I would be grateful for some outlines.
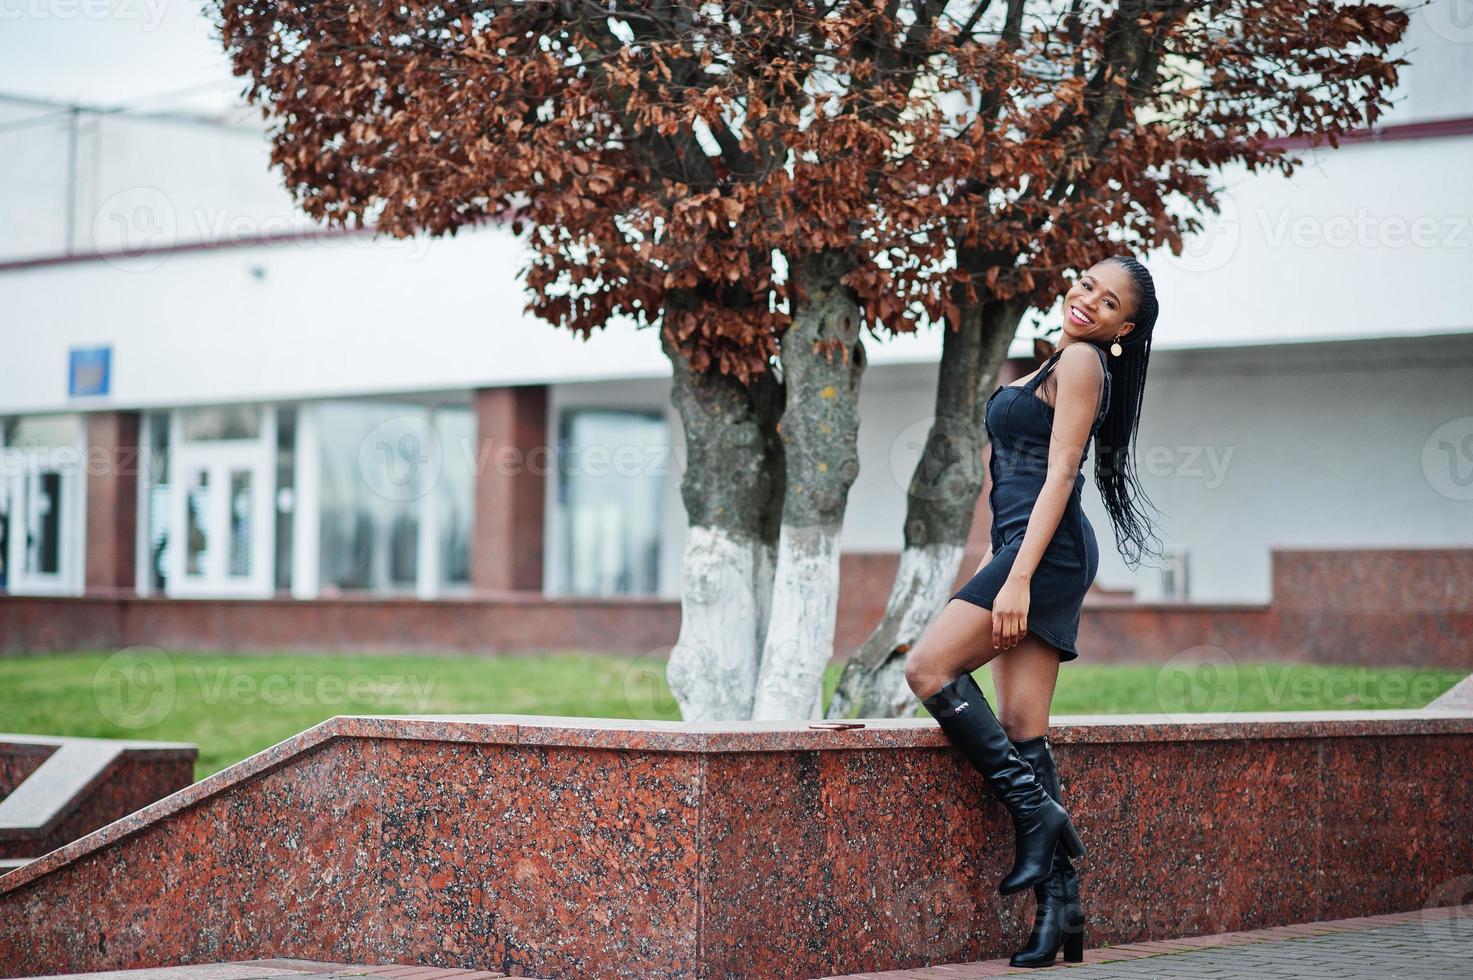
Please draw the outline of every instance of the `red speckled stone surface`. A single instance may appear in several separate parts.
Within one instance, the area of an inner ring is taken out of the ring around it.
[[[57,749],[56,745],[7,740],[0,742],[0,799],[5,798],[25,779],[41,765]]]
[[[0,859],[31,858],[42,855],[191,784],[197,747],[186,743],[37,736],[0,734],[0,775],[10,784],[0,799]]]
[[[46,853],[191,784],[193,780],[194,754],[190,753],[176,758],[141,758],[125,756],[115,762],[41,834],[12,837],[0,826],[0,857],[31,857]]]
[[[0,878],[0,962],[7,977],[277,957],[365,963],[410,963],[551,977],[809,977],[980,960],[1007,953],[1027,934],[1031,897],[998,898],[994,887],[1011,860],[1011,825],[989,789],[929,718],[875,721],[858,730],[826,731],[791,723],[685,724],[495,715],[424,718],[335,718]],[[1157,717],[1063,718],[1053,731],[1067,802],[1089,849],[1082,875],[1093,944],[1129,942],[1411,909],[1473,869],[1473,782],[1461,778],[1473,750],[1473,714],[1400,711],[1199,717],[1183,724]]]

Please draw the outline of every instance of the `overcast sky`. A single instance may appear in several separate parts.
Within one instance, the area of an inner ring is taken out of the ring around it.
[[[201,0],[0,0],[0,93],[115,106],[145,100],[144,108],[224,108],[234,103],[242,84],[233,77]]]

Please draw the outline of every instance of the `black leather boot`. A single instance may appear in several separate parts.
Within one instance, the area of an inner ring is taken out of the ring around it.
[[[998,886],[1001,895],[1014,894],[1042,881],[1050,875],[1055,847],[1061,843],[1066,853],[1075,857],[1083,856],[1083,846],[1065,810],[1047,794],[1030,767],[1018,754],[971,675],[964,673],[921,701],[950,739],[986,779],[1011,814],[1015,833],[1014,867]]]
[[[1027,944],[1011,956],[1010,965],[1017,967],[1044,967],[1053,965],[1059,950],[1063,949],[1065,962],[1081,962],[1083,958],[1085,919],[1080,901],[1077,871],[1062,848],[1056,848],[1050,877],[1033,887],[1037,903],[1034,925]],[[1054,800],[1061,802],[1057,771],[1050,744],[1045,736],[1014,742],[1017,753],[1032,767],[1039,782]]]

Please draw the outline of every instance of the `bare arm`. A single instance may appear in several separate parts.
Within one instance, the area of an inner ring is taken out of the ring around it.
[[[1104,371],[1097,355],[1083,342],[1066,348],[1055,364],[1056,391],[1046,479],[1032,510],[1018,554],[1012,566],[1011,577],[1025,582],[1030,581],[1061,519],[1076,481],[1086,441],[1098,410],[1104,382]]]

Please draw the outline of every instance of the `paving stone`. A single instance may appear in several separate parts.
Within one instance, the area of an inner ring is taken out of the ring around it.
[[[1153,941],[1087,951],[1084,965],[1057,964],[1068,980],[1348,980],[1465,980],[1473,979],[1473,905],[1452,909],[1436,909],[1388,916],[1347,919],[1336,923],[1312,923],[1180,940]],[[911,970],[864,975],[879,980],[960,980],[964,977],[1035,974],[1039,971],[1014,969],[1004,959],[959,965],[963,969],[993,967],[993,972],[952,972],[956,967]]]

